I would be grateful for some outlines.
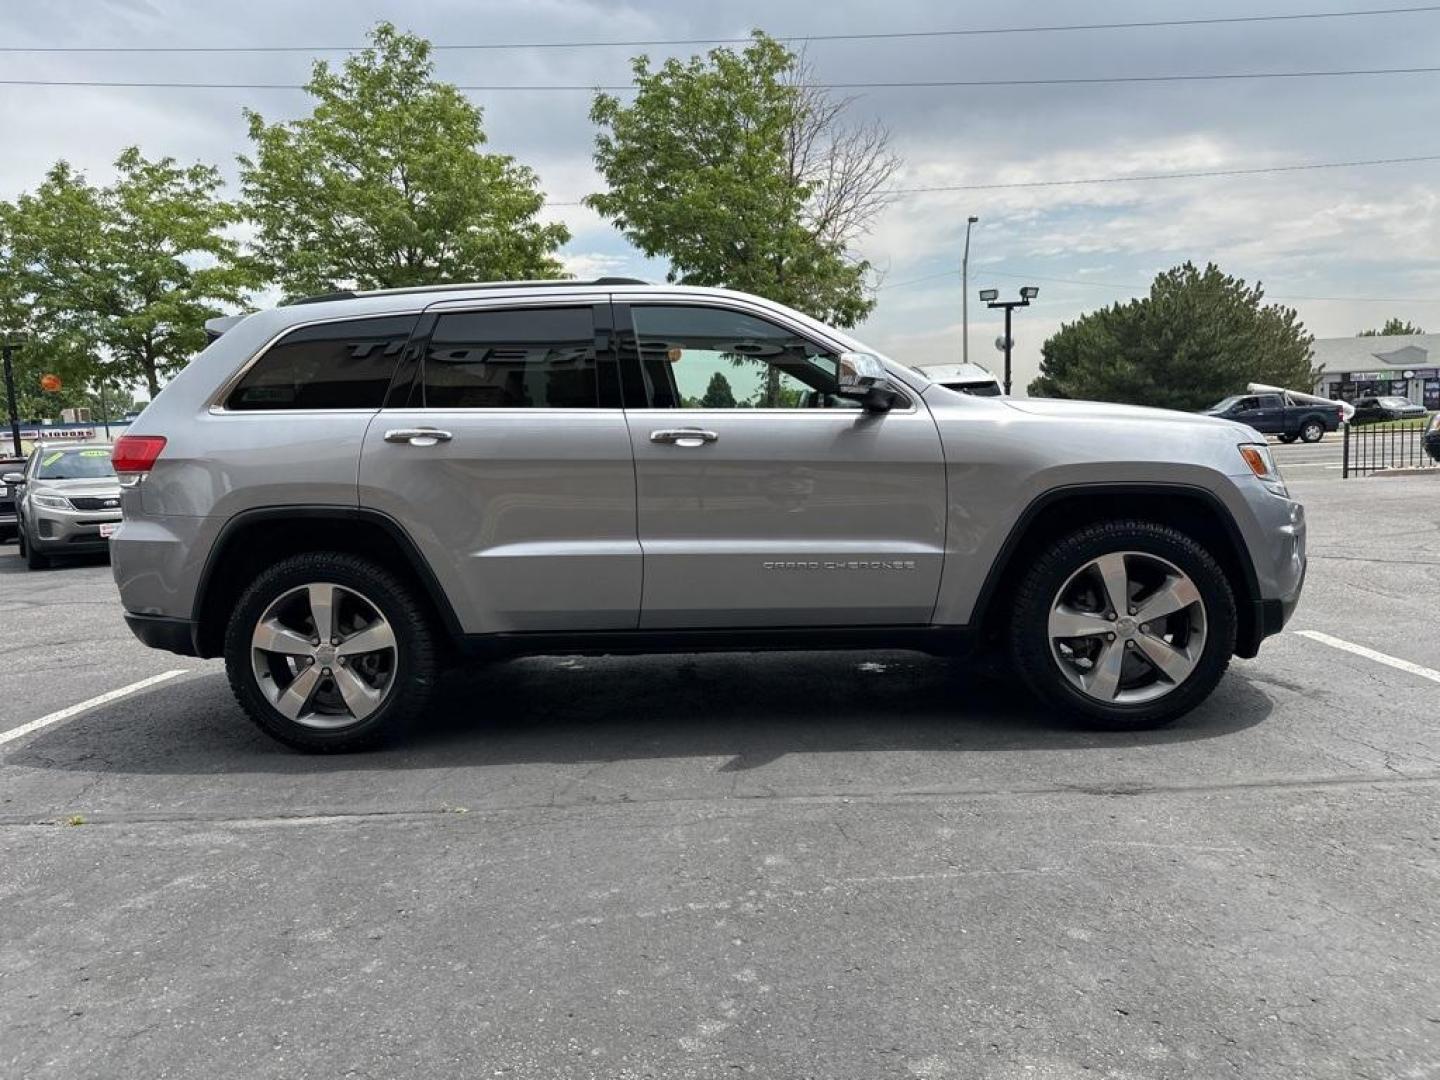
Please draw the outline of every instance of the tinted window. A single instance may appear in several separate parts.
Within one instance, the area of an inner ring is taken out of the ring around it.
[[[582,408],[599,406],[594,328],[591,308],[587,307],[552,307],[455,313],[441,316],[432,335],[424,369],[424,403],[430,408]]]
[[[834,396],[838,383],[838,358],[787,329],[747,314],[718,308],[640,305],[632,308],[639,353],[654,408],[763,408],[858,407],[857,403]]]
[[[378,408],[415,322],[415,315],[334,322],[296,329],[271,347],[247,373],[225,403],[231,410]]]

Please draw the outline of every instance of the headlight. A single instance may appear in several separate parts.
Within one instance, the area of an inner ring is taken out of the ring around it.
[[[1436,412],[1430,419],[1427,427],[1427,431],[1432,434],[1436,433],[1440,433],[1440,412]]]
[[[1278,495],[1288,496],[1288,491],[1279,470],[1274,461],[1268,445],[1261,443],[1246,443],[1238,446],[1241,457],[1253,473],[1269,490]]]
[[[72,509],[71,503],[64,497],[56,495],[42,494],[36,494],[32,496],[32,500],[37,506],[56,509]]]

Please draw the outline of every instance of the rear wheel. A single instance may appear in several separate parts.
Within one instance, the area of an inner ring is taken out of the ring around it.
[[[226,672],[237,699],[260,728],[287,745],[308,751],[335,752],[361,749],[397,735],[425,711],[437,678],[436,646],[427,613],[404,582],[370,561],[342,553],[311,553],[286,559],[261,575],[243,595],[230,620],[225,643]]]
[[[1043,700],[1102,728],[1136,730],[1163,725],[1181,716],[1207,697],[1223,674],[1234,649],[1237,622],[1234,598],[1224,571],[1198,543],[1176,529],[1150,522],[1126,521],[1091,525],[1051,546],[1026,575],[1016,596],[1011,645],[1016,668]]]
[[[1304,422],[1300,430],[1300,439],[1306,443],[1314,443],[1320,441],[1326,431],[1322,422],[1312,419]]]

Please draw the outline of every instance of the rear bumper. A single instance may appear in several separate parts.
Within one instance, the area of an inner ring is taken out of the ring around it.
[[[197,640],[197,625],[193,620],[151,615],[139,615],[126,612],[124,616],[127,625],[140,641],[150,647],[186,656],[199,656]]]

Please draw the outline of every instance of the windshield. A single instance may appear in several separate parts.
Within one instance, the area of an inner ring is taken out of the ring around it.
[[[1241,395],[1235,395],[1226,398],[1211,407],[1208,411],[1217,412],[1227,411],[1243,399]]]
[[[111,451],[106,448],[73,448],[42,451],[40,462],[35,475],[36,479],[51,480],[78,479],[96,479],[112,477],[116,475],[111,463]]]
[[[1388,407],[1394,408],[1407,406],[1411,404],[1408,399],[1393,397],[1387,397],[1378,399],[1380,403]]]
[[[994,382],[952,382],[943,384],[946,388],[973,396],[1001,396],[1001,390],[998,384]]]

